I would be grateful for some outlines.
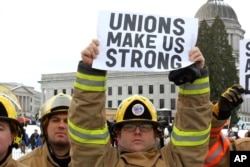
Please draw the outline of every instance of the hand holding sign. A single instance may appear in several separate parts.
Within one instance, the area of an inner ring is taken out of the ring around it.
[[[99,49],[98,47],[100,43],[98,39],[93,39],[91,43],[81,52],[81,56],[82,60],[85,64],[92,65],[94,59],[96,58],[99,53]]]
[[[205,60],[203,56],[198,47],[193,47],[189,52],[189,59],[191,62],[195,62],[195,63],[187,67],[176,70],[171,71],[168,76],[170,81],[174,82],[176,85],[180,85],[188,82],[192,83],[194,80],[202,76],[203,76],[204,71],[206,74],[208,69],[204,68],[205,64]]]

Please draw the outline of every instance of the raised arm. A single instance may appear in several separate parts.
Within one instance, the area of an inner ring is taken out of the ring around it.
[[[74,83],[74,91],[71,105],[70,105],[68,122],[71,147],[71,162],[74,167],[84,167],[86,166],[91,167],[100,166],[103,157],[105,153],[107,147],[109,147],[109,135],[108,128],[106,124],[105,102],[106,78],[106,71],[101,70],[93,69],[91,67],[93,60],[97,55],[99,51],[98,50],[99,40],[93,40],[81,53],[82,59],[79,63],[76,75],[76,79]]]
[[[212,127],[210,133],[209,151],[207,155],[206,159],[204,163],[204,167],[208,167],[213,166],[211,167],[224,166],[229,166],[230,158],[230,144],[231,144],[227,137],[228,136],[223,135],[221,131],[225,124],[230,118],[232,111],[236,109],[243,101],[244,88],[241,85],[235,84],[231,87],[227,88],[225,92],[222,93],[219,99],[213,106],[213,112]],[[234,145],[234,141],[233,140],[232,145],[233,146]],[[231,147],[234,148],[236,147]]]
[[[210,88],[209,83],[208,70],[205,64],[205,60],[199,48],[195,47],[190,51],[189,56],[189,60],[196,63],[188,67],[170,72],[169,77],[170,81],[172,81],[177,85],[179,85],[178,93],[177,112],[175,117],[171,140],[173,156],[175,156],[176,162],[175,166],[203,166],[204,160],[208,150],[208,146],[210,130],[211,126],[212,108],[212,104],[210,101]]]

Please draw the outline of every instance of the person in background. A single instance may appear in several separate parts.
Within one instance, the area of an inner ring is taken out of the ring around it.
[[[24,153],[25,155],[26,151],[26,146],[30,145],[29,144],[29,138],[28,133],[27,135],[25,128],[24,131],[25,136],[24,136],[22,141],[20,145],[21,153]]]
[[[239,139],[240,138],[238,134],[239,132],[239,128],[237,124],[235,124],[232,128],[232,132],[233,132],[235,137],[237,138],[235,139]]]
[[[168,132],[168,136],[171,137],[172,129],[172,124],[171,123],[167,126]]]
[[[228,137],[229,141],[233,141],[237,138],[236,137],[234,133],[234,131],[233,133],[230,129],[228,132]]]
[[[22,140],[22,136],[24,135],[24,131],[23,128],[17,119],[17,113],[15,105],[10,98],[6,98],[8,97],[1,94],[0,95],[0,166],[3,167],[27,167],[27,166],[17,161],[12,158],[12,149],[14,148],[18,148]]]
[[[42,140],[39,134],[38,135],[38,131],[39,130],[35,129],[31,136],[29,140],[30,146],[31,144],[31,149],[33,150],[37,147],[41,146],[43,144],[42,141]]]
[[[167,145],[161,148],[157,148],[157,143],[159,123],[157,119],[157,114],[155,108],[148,98],[135,94],[123,100],[117,109],[116,121],[112,128],[116,134],[118,142],[117,148],[110,147],[110,136],[107,124],[105,111],[106,95],[107,71],[92,68],[92,62],[97,56],[99,52],[98,46],[100,45],[99,40],[95,39],[81,53],[82,58],[78,65],[71,104],[69,110],[69,116],[68,120],[71,149],[71,162],[73,167],[123,167],[127,166],[140,167],[144,166],[151,167],[199,167],[203,165],[208,150],[208,146],[211,123],[212,111],[212,104],[210,101],[210,90],[208,73],[203,55],[197,47],[192,48],[189,53],[189,60],[194,63],[192,66],[177,70],[170,74],[169,79],[179,86],[179,91],[177,109],[170,141]]]
[[[170,125],[167,125],[164,129],[164,145],[167,145],[170,140],[170,132],[168,130],[168,126]]]
[[[18,159],[18,161],[30,166],[31,167],[68,167],[71,159],[69,154],[70,148],[69,140],[68,135],[67,115],[69,106],[71,101],[71,96],[61,93],[52,97],[43,104],[40,108],[39,115],[40,115],[39,120],[40,118],[42,136],[43,140],[43,145],[35,149],[34,150]]]

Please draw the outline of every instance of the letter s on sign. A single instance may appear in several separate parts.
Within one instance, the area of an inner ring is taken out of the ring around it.
[[[247,42],[246,45],[246,50],[248,50],[249,52],[246,52],[246,55],[249,56],[250,56],[250,47],[250,42]]]
[[[106,65],[109,67],[114,67],[116,63],[116,60],[114,56],[112,55],[117,54],[116,50],[111,48],[111,50],[110,48],[107,52],[107,58],[112,61],[106,61]]]

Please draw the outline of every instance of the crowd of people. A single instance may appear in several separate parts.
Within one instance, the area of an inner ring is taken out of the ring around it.
[[[240,142],[235,140],[230,143],[221,132],[224,124],[231,116],[231,111],[240,105],[243,101],[244,88],[236,83],[221,94],[216,103],[210,102],[210,92],[208,68],[205,64],[205,59],[198,47],[192,48],[189,53],[189,60],[195,64],[195,66],[190,66],[169,72],[169,80],[178,85],[178,97],[177,110],[174,121],[167,136],[170,140],[159,147],[159,135],[164,135],[159,132],[164,132],[161,125],[158,120],[156,111],[154,106],[148,98],[141,95],[135,94],[123,100],[117,109],[115,122],[108,125],[105,112],[107,71],[92,68],[93,60],[98,56],[100,41],[95,38],[81,53],[81,59],[79,62],[74,85],[74,91],[72,96],[61,93],[54,96],[41,105],[40,111],[41,133],[41,141],[42,145],[34,144],[34,149],[15,161],[12,157],[12,148],[32,142],[24,137],[25,133],[23,128],[17,120],[15,102],[0,93],[0,166],[26,167],[102,167],[106,166],[111,167],[143,166],[152,167],[187,167],[192,166],[196,167],[201,166],[209,167],[224,166],[229,166],[229,152],[234,148],[241,150],[242,147],[250,149],[246,144],[250,145],[248,141]],[[112,148],[111,139],[111,133],[116,141],[116,146]],[[39,136],[35,130],[32,138],[38,141],[37,137]],[[235,145],[232,148],[230,144]]]

